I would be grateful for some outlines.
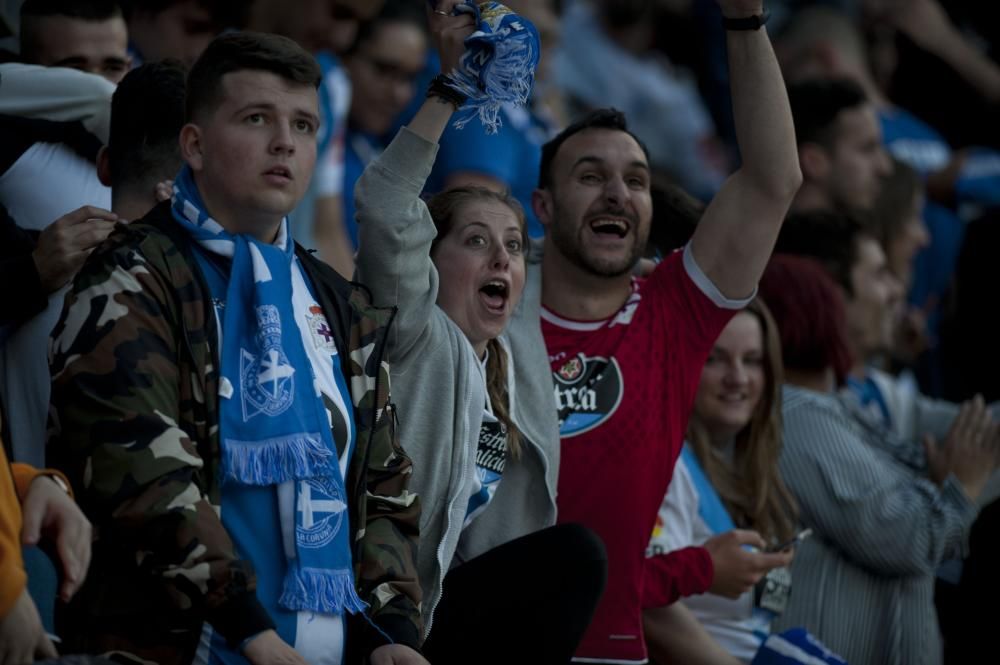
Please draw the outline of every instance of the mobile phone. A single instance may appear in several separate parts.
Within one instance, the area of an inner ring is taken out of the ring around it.
[[[804,540],[812,535],[812,528],[806,528],[799,532],[789,540],[785,542],[772,547],[767,548],[764,552],[771,553],[785,551],[797,545]]]

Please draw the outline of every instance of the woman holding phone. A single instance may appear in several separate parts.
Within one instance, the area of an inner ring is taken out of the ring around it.
[[[761,594],[752,589],[738,595],[711,593],[690,596],[671,606],[646,609],[645,628],[651,657],[658,662],[715,663],[749,662],[770,632],[770,621],[781,608],[790,587],[790,574],[785,566],[791,561],[790,546],[797,536],[795,502],[778,473],[778,459],[781,448],[780,393],[782,378],[781,348],[775,324],[763,302],[757,299],[733,318],[720,335],[704,367],[684,447],[657,519],[648,554],[654,555],[703,544],[711,551],[711,540],[737,528],[757,531],[770,550],[785,552],[758,588],[770,590]]]

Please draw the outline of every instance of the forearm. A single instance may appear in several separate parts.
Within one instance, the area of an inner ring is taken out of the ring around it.
[[[793,122],[784,81],[765,27],[758,30],[727,30],[727,41],[731,92],[736,133],[742,164],[739,172],[741,176],[749,179],[763,192],[778,199],[791,199],[801,181]],[[752,3],[757,9],[732,17],[737,18],[764,11],[759,3]]]
[[[651,661],[659,665],[668,665],[674,663],[683,663],[687,665],[739,665],[740,661],[722,648],[709,634],[682,602],[676,602],[670,605],[645,610],[643,615],[644,623],[644,631]]]
[[[923,40],[920,45],[943,61],[988,101],[992,103],[1000,103],[1000,67],[985,54],[973,46],[952,24],[940,25],[932,39]]]
[[[455,110],[454,106],[448,101],[436,96],[429,96],[425,101],[407,127],[412,132],[431,143],[438,143],[446,128],[449,121]]]
[[[38,117],[56,121],[82,121],[85,127],[105,144],[108,139],[111,98],[116,86],[100,76],[62,67],[48,67],[15,63],[8,63],[0,67],[0,113],[29,117]]]
[[[712,583],[714,571],[711,557],[704,547],[686,547],[674,551],[646,558],[644,565],[642,595],[641,600],[643,608],[659,607],[671,604],[683,597],[707,592]]]
[[[752,293],[769,259],[782,223],[802,178],[799,166],[790,106],[781,73],[765,29],[755,30],[727,30],[727,38],[734,117],[742,164],[725,182],[704,212],[691,240],[692,255],[705,274],[725,297],[732,299],[747,298]],[[732,18],[743,18],[762,9],[759,0],[732,3],[726,14]]]

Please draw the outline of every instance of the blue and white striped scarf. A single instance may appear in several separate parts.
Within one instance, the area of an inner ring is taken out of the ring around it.
[[[465,39],[466,50],[456,68],[447,74],[454,89],[466,96],[467,100],[457,114],[454,126],[460,129],[477,116],[489,134],[496,134],[501,124],[499,115],[502,104],[509,102],[519,106],[526,104],[532,89],[535,71],[540,57],[540,40],[536,29],[531,22],[514,13],[500,2],[467,0],[453,9],[454,14],[467,13],[474,15],[477,30]]]
[[[348,527],[342,523],[346,511],[347,497],[329,424],[314,384],[311,366],[292,307],[292,270],[298,269],[294,262],[294,245],[285,220],[275,244],[265,244],[246,234],[231,234],[207,214],[189,167],[185,165],[175,181],[171,210],[176,221],[205,252],[231,259],[228,284],[208,282],[211,289],[226,289],[212,294],[226,303],[222,323],[221,373],[220,432],[222,482],[256,486],[279,485],[290,481],[294,487],[294,557],[289,554],[280,607],[326,613],[359,612],[365,608],[355,589]]]

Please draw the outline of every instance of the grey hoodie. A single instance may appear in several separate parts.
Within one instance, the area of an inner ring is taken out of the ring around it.
[[[478,438],[486,401],[485,376],[480,362],[466,336],[436,304],[439,276],[429,256],[436,230],[426,206],[419,197],[434,161],[438,146],[403,128],[386,150],[367,167],[354,189],[361,246],[357,258],[357,279],[371,288],[376,305],[398,307],[387,353],[400,421],[400,441],[414,462],[410,490],[420,495],[423,507],[420,523],[419,577],[424,594],[422,609],[427,634],[431,630],[434,610],[440,598],[443,579],[449,568],[513,539],[554,524],[556,515],[555,499],[559,456],[559,434],[551,373],[540,325],[540,265],[528,264],[525,289],[513,320],[519,322],[500,335],[513,367],[513,385],[509,385],[512,418],[526,440],[520,460],[508,460],[494,500],[463,532],[462,528],[471,491]]]

